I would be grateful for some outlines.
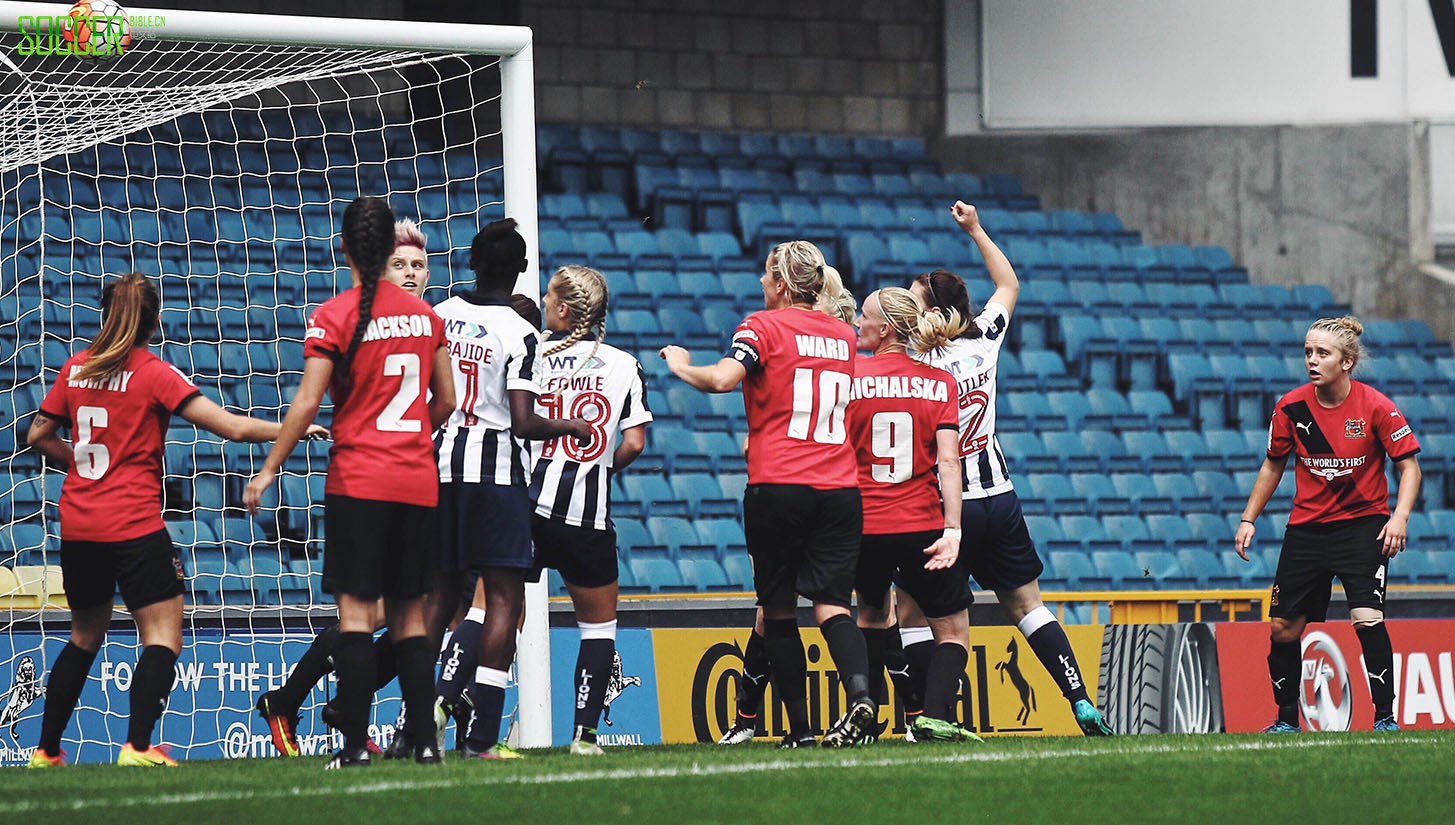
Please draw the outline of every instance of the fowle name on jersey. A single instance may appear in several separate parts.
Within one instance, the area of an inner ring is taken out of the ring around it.
[[[544,384],[545,391],[549,393],[563,390],[604,392],[606,388],[605,377],[600,375],[578,375],[576,376],[553,376],[547,379]]]
[[[853,386],[853,399],[882,398],[911,398],[942,402],[948,400],[948,388],[944,381],[918,376],[861,376],[855,378]]]
[[[97,379],[76,380],[69,378],[83,367],[79,365],[73,365],[67,379],[67,384],[70,388],[91,389],[118,392],[125,392],[134,375],[134,371],[123,371],[104,381]]]
[[[850,348],[846,340],[809,335],[794,335],[799,356],[833,359],[846,362],[850,360]]]
[[[365,342],[387,339],[411,337],[424,337],[434,334],[430,316],[421,314],[414,315],[395,315],[373,318],[368,325],[364,339]]]

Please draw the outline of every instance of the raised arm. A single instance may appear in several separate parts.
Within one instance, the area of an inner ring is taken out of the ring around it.
[[[1250,560],[1246,550],[1251,546],[1255,531],[1254,521],[1261,513],[1278,486],[1286,467],[1287,455],[1280,459],[1266,457],[1255,479],[1253,487],[1242,514],[1240,523],[1235,535],[1235,548],[1239,556],[1245,561]]]
[[[670,345],[661,349],[660,354],[672,373],[689,385],[700,390],[713,393],[729,393],[742,382],[747,374],[745,367],[735,359],[723,358],[715,364],[707,366],[693,366],[690,362],[690,355],[687,350],[679,346]]]
[[[957,200],[950,210],[957,224],[968,233],[976,245],[986,265],[988,273],[995,287],[995,291],[987,303],[994,302],[1005,306],[1008,314],[1013,314],[1020,287],[1019,280],[1009,260],[989,236],[981,224],[975,207]]]

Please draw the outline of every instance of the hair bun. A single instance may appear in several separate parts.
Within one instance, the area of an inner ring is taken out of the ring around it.
[[[1364,329],[1363,325],[1356,316],[1349,315],[1336,319],[1337,324],[1349,330],[1356,336],[1362,336]]]

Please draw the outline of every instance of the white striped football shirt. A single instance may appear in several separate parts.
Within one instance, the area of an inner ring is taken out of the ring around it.
[[[995,435],[996,413],[996,381],[999,355],[1011,315],[1003,305],[991,301],[972,322],[983,331],[978,338],[957,338],[938,353],[916,356],[932,365],[949,371],[956,380],[959,398],[959,425],[964,499],[986,498],[1013,490],[1006,460]]]
[[[643,370],[635,357],[610,345],[600,344],[593,355],[594,339],[589,336],[556,353],[544,354],[567,334],[559,331],[542,340],[537,375],[543,392],[537,401],[537,411],[546,418],[583,418],[593,424],[593,440],[583,447],[571,436],[531,444],[534,462],[529,490],[539,516],[573,525],[605,530],[609,523],[608,487],[614,452],[623,431],[649,422],[654,418],[646,403]]]
[[[525,444],[512,437],[507,391],[524,390],[538,395],[541,391],[535,375],[539,333],[505,301],[491,301],[466,293],[449,298],[434,310],[444,320],[455,386],[456,408],[435,438],[440,481],[523,486],[526,482]]]

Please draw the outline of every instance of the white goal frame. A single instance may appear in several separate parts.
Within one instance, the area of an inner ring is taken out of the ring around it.
[[[161,27],[131,32],[134,40],[272,44],[277,45],[377,49],[412,49],[443,53],[464,53],[499,57],[501,81],[500,111],[505,215],[515,219],[527,246],[527,268],[517,282],[517,291],[539,299],[540,287],[532,31],[528,27],[194,11],[127,7],[130,16],[164,18]],[[548,589],[544,575],[539,583],[527,585],[526,620],[517,659],[519,744],[525,747],[549,747],[552,742],[550,656],[549,652]],[[18,31],[21,16],[51,17],[64,14],[68,6],[62,3],[14,2],[0,2],[0,30]]]

